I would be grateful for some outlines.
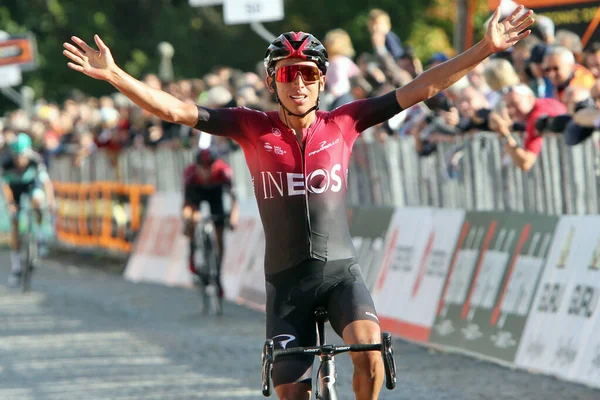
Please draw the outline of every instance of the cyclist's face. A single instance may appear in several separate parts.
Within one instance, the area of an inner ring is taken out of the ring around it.
[[[307,111],[315,105],[318,99],[320,91],[324,90],[326,79],[324,75],[311,73],[311,71],[317,68],[314,62],[296,58],[280,60],[276,65],[276,71],[280,71],[281,78],[276,81],[275,77],[267,77],[267,84],[271,91],[276,89],[281,103],[288,109],[294,113],[301,114]],[[295,70],[290,69],[286,71],[282,68],[291,66],[298,67],[308,67],[305,71],[306,76],[301,72],[302,68]],[[281,79],[286,75],[282,72],[288,72],[287,79]],[[288,80],[284,83],[280,80]]]
[[[15,163],[18,168],[22,168],[26,167],[29,163],[29,160],[26,154],[17,154],[19,155],[15,155],[14,158]]]
[[[206,177],[210,175],[211,173],[211,167],[206,166],[201,164],[196,164],[196,168],[197,174],[203,177]]]

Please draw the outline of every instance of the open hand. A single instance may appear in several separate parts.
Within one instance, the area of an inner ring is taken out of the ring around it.
[[[519,17],[518,16],[525,8],[521,5],[514,10],[511,14],[501,22],[499,22],[500,7],[496,9],[486,31],[485,39],[490,46],[493,52],[498,52],[506,50],[522,39],[528,36],[532,32],[528,29],[534,22],[533,15],[533,11],[529,10]]]
[[[99,49],[99,51],[92,48],[81,39],[75,36],[70,39],[79,47],[77,47],[69,43],[63,43],[63,54],[73,61],[66,64],[71,68],[95,79],[104,80],[108,80],[112,72],[115,67],[115,63],[110,50],[104,43],[98,35],[94,35],[94,39]]]

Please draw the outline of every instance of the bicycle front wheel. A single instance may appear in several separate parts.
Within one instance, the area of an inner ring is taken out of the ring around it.
[[[22,291],[27,292],[30,290],[31,278],[33,267],[33,263],[37,256],[37,241],[33,237],[33,225],[31,220],[32,216],[29,214],[28,228],[28,232],[26,236],[26,254],[25,261],[24,265],[22,269]]]

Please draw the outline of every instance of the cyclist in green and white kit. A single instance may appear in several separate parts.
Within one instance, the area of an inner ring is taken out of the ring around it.
[[[19,285],[21,277],[20,248],[18,222],[18,218],[21,202],[21,196],[25,193],[30,200],[30,205],[35,211],[38,224],[41,224],[42,218],[41,208],[45,205],[47,200],[48,206],[53,207],[54,203],[54,193],[52,184],[41,156],[33,151],[31,138],[26,133],[19,133],[14,141],[9,144],[12,156],[2,164],[2,190],[9,212],[12,217],[11,242],[11,273],[7,284],[12,287]],[[40,250],[45,249],[43,245],[44,240],[42,230],[38,229],[38,240],[40,244]]]

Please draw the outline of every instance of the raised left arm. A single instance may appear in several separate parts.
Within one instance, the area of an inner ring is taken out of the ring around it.
[[[523,6],[518,6],[512,14],[499,23],[499,7],[495,12],[487,29],[485,37],[471,48],[451,59],[424,72],[405,86],[396,89],[396,97],[401,107],[406,109],[420,102],[428,99],[455,83],[486,58],[495,53],[506,50],[531,33],[527,28],[531,26],[534,21],[532,17],[533,11],[529,10],[519,17],[519,15],[523,10]]]

